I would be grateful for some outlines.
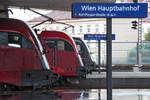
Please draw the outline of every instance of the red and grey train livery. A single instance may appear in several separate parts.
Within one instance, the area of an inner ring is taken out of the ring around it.
[[[0,90],[6,90],[10,85],[21,86],[38,86],[42,85],[51,84],[55,81],[55,77],[54,77],[52,72],[47,61],[46,56],[45,56],[43,47],[37,35],[27,24],[22,21],[16,19],[0,18]]]
[[[78,51],[76,45],[77,45],[79,40],[74,38],[74,41],[71,37],[66,34],[62,32],[56,31],[43,31],[38,37],[37,35],[27,24],[22,21],[16,19],[0,18],[0,90],[4,90],[11,89],[13,85],[14,86],[28,86],[39,87],[47,85],[51,85],[58,81],[59,77],[57,76],[66,77],[72,77],[85,76],[88,72],[92,71],[89,69],[91,68],[86,65],[89,61],[90,60],[85,60],[82,56]],[[77,44],[74,43],[76,42]],[[11,88],[8,87],[10,86]]]
[[[49,63],[49,65],[53,70],[54,73],[63,76],[84,76],[87,72],[85,66],[84,66],[81,58],[76,47],[76,45],[74,41],[70,36],[63,32],[57,31],[42,31],[40,35],[38,36],[40,37],[43,44],[43,45],[47,51],[46,56]]]

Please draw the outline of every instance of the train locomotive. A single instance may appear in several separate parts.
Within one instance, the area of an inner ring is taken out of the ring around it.
[[[15,19],[1,18],[0,19],[0,89],[1,91],[10,90],[15,88],[19,86],[26,86],[39,87],[45,85],[49,85],[55,83],[55,80],[57,80],[57,76],[52,74],[54,73],[52,71],[50,68],[45,55],[43,47],[37,35],[27,24],[20,20]]]
[[[40,35],[38,36],[40,37],[42,42],[44,46],[47,51],[46,56],[49,63],[49,64],[53,70],[54,73],[57,74],[58,74],[64,77],[72,77],[81,76],[81,77],[86,75],[87,74],[87,70],[83,64],[82,60],[80,56],[76,47],[76,45],[74,41],[70,36],[63,32],[57,31],[42,31]]]
[[[87,68],[89,73],[93,72],[94,71],[100,71],[99,67],[94,61],[92,58],[91,53],[90,55],[90,51],[88,47],[83,40],[79,37],[73,37],[73,41],[74,40],[77,47],[79,53],[82,59],[84,66],[86,66],[86,68]]]
[[[87,60],[85,61],[84,59],[77,49],[77,45],[79,40],[75,38],[74,39],[72,38],[68,35],[62,32],[56,31],[42,31],[42,33],[38,35],[24,22],[16,19],[0,18],[0,91],[15,90],[19,88],[17,87],[27,87],[40,88],[44,86],[51,86],[56,83],[60,82],[61,78],[65,79],[69,77],[85,77],[86,74],[92,71],[90,67],[86,66],[90,66],[88,62],[92,60]],[[77,44],[74,43],[76,42]]]

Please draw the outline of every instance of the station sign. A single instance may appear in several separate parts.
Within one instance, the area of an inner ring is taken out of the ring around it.
[[[107,38],[106,34],[84,34],[84,40],[107,40]],[[112,40],[115,40],[115,34],[112,34]]]
[[[147,17],[148,11],[148,4],[146,3],[122,3],[110,4],[94,3],[73,3],[72,6],[72,17],[75,18],[143,18]]]

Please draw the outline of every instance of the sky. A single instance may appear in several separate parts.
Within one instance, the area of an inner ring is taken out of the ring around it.
[[[28,21],[36,17],[37,17],[41,16],[31,11],[22,9],[14,8],[8,8],[12,10],[13,14],[12,15],[9,11],[9,16],[10,18],[14,18],[19,19],[24,21]],[[51,11],[49,10],[43,10],[35,9],[35,11],[37,11],[43,14],[45,14]]]

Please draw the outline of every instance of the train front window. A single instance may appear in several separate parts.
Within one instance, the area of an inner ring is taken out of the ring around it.
[[[70,45],[67,41],[63,40],[57,40],[57,46],[58,50],[73,51],[71,52],[75,51],[74,50],[72,46],[73,45]]]
[[[56,48],[58,50],[71,51],[73,52],[74,50],[71,44],[70,45],[67,41],[59,39],[45,39],[45,42],[49,49],[50,48]]]
[[[55,48],[56,47],[56,43],[55,40],[45,39],[45,42],[49,49],[50,48]]]
[[[74,50],[72,46],[73,45],[71,45],[67,42],[65,40],[65,51],[72,51],[73,53]]]
[[[58,40],[57,42],[57,46],[58,50],[64,50],[65,47],[64,42],[65,41]]]

